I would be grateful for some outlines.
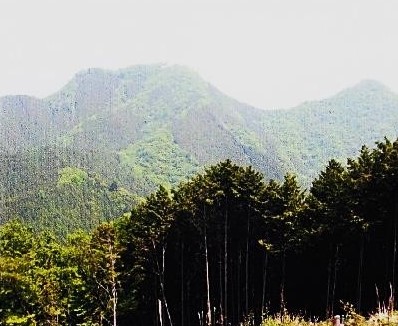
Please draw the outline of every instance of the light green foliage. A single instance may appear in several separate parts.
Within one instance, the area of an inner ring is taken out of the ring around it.
[[[210,103],[209,92],[209,85],[194,72],[184,67],[178,66],[172,66],[170,67],[164,67],[156,74],[154,74],[147,79],[145,86],[145,90],[138,97],[142,102],[147,104],[147,110],[162,120],[177,115],[183,114],[194,105],[200,107],[204,107]]]
[[[110,317],[108,302],[113,298],[109,293],[117,283],[116,265],[118,256],[112,225],[102,224],[91,236],[81,231],[69,235],[64,243],[59,243],[51,233],[34,233],[19,222],[13,221],[6,224],[0,228],[0,304],[0,325],[100,325],[105,318]],[[23,250],[18,250],[20,239],[24,239],[31,245]],[[13,249],[16,255],[11,255]],[[8,249],[4,250],[6,243]]]
[[[16,220],[11,220],[11,221],[0,227],[0,256],[5,257],[19,257],[27,253],[31,249],[33,245],[32,230],[20,221]]]
[[[264,150],[263,145],[260,140],[258,135],[254,131],[242,128],[236,127],[231,127],[230,130],[241,143],[249,147],[250,149],[262,152]]]
[[[88,177],[88,175],[85,171],[78,168],[70,167],[65,167],[59,171],[59,175],[58,186],[69,185],[79,186],[83,184],[84,184]]]
[[[120,159],[122,164],[130,168],[135,179],[138,184],[145,185],[151,189],[155,189],[159,184],[168,187],[174,186],[183,179],[194,174],[198,168],[197,162],[186,152],[179,147],[174,141],[171,134],[166,129],[159,129],[155,132],[150,134],[142,140],[130,145],[124,150],[120,152]]]

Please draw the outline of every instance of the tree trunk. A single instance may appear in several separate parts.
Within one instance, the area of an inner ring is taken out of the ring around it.
[[[393,215],[394,221],[394,237],[393,252],[392,273],[392,285],[391,296],[390,300],[389,309],[391,309],[391,312],[395,307],[395,274],[396,266],[397,246],[397,228],[398,208],[398,203],[396,202],[395,201],[394,210],[394,217]]]
[[[331,317],[330,300],[330,292],[331,284],[332,266],[332,245],[330,245],[329,248],[329,256],[328,269],[327,286],[326,305],[326,316],[327,318]]]
[[[224,239],[224,319],[225,323],[227,323],[228,317],[228,267],[228,212],[227,207],[225,212]],[[226,205],[228,205],[228,202],[226,202]]]
[[[116,282],[114,278],[113,279],[112,289],[113,305],[113,326],[117,326],[117,299]]]
[[[219,297],[220,295],[219,306],[220,311],[219,315],[219,319],[218,323],[221,325],[224,325],[223,304],[223,279],[222,274],[223,276],[222,265],[222,259],[223,261],[222,252],[222,248],[220,248],[219,255]]]
[[[161,300],[158,299],[158,308],[159,318],[160,326],[163,326],[163,319],[162,314],[163,316],[162,309],[162,304]]]
[[[266,294],[265,296],[266,286],[267,271],[268,259],[268,253],[266,250],[265,254],[264,263],[263,279],[262,296],[261,313],[261,319],[265,318],[264,317],[265,300]]]
[[[238,277],[237,275],[238,281],[237,294],[238,302],[237,313],[239,320],[241,317],[241,303],[242,305],[241,296],[241,289],[242,285],[241,278],[241,268],[242,254],[241,249],[239,249],[238,262],[238,269],[237,267],[238,273]]]
[[[246,246],[245,266],[245,313],[247,317],[249,313],[249,264],[249,242],[250,222],[250,217],[249,210],[248,208],[247,221],[247,227]]]
[[[357,296],[357,310],[360,314],[361,310],[362,288],[362,279],[363,265],[364,245],[364,236],[362,233],[361,238],[360,248],[359,257],[359,263],[357,281],[357,287],[358,291]]]
[[[165,261],[165,253],[166,249],[163,241],[162,240],[163,245],[162,246],[162,268],[160,268],[159,263],[157,258],[155,258],[156,260],[157,269],[158,269],[160,285],[161,293],[163,299],[163,303],[166,311],[170,326],[172,326],[173,325],[171,317],[166,298],[165,291],[164,281]],[[152,244],[155,252],[156,252],[156,246],[154,240],[152,240]]]
[[[284,295],[285,285],[285,279],[286,251],[287,250],[283,249],[282,258],[281,278],[280,295],[280,312],[282,317],[282,321],[285,313],[285,299]]]
[[[171,326],[173,325],[169,309],[168,310],[168,306],[165,294],[165,288],[164,284],[165,284],[164,278],[165,264],[165,247],[163,244],[162,249],[162,267],[161,282],[161,286],[163,298],[164,303],[166,311],[170,325]]]
[[[339,245],[336,245],[335,257],[334,262],[334,271],[333,282],[331,298],[331,313],[333,316],[334,310],[335,293],[337,281],[337,275],[339,254]]]
[[[205,247],[205,255],[206,275],[206,282],[207,302],[207,308],[206,321],[206,325],[208,326],[212,325],[211,305],[210,298],[210,294],[209,275],[209,269],[208,254],[207,243],[207,239],[206,228],[205,231],[204,235]]]
[[[108,249],[109,256],[110,262],[111,284],[110,292],[112,304],[113,324],[113,326],[117,326],[117,291],[116,270],[116,260],[117,256],[114,251],[114,246],[110,242]]]
[[[181,325],[184,325],[184,243],[185,242],[181,241]]]

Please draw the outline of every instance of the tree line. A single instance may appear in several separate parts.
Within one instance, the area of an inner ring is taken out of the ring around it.
[[[351,302],[358,311],[367,312],[382,306],[392,309],[396,306],[397,274],[398,164],[398,141],[383,140],[372,149],[363,146],[358,157],[347,160],[346,164],[331,160],[306,191],[302,189],[294,175],[287,174],[282,181],[268,180],[250,167],[237,166],[228,160],[212,166],[171,190],[161,187],[125,215],[109,223],[101,224],[91,232],[76,231],[65,239],[59,239],[47,231],[38,234],[22,222],[14,220],[0,227],[0,323],[7,325],[237,325],[242,322],[259,324],[262,318],[270,313],[291,311],[310,316],[327,317],[339,311],[345,302]]]

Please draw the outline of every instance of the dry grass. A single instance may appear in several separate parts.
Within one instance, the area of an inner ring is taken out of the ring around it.
[[[311,322],[300,316],[296,316],[288,314],[285,314],[283,317],[279,315],[272,317],[268,317],[264,319],[261,325],[262,326],[315,326],[313,325],[320,326],[329,326],[332,324],[331,323],[327,321]]]
[[[389,311],[385,309],[372,314],[366,318],[364,316],[357,314],[354,310],[348,311],[346,316],[344,320],[344,326],[398,326],[398,311]],[[311,322],[300,316],[296,316],[287,314],[282,317],[281,315],[270,316],[265,318],[261,324],[261,326],[333,326],[333,319],[322,321]],[[250,324],[244,324],[247,325],[252,325]]]
[[[372,315],[366,320],[366,324],[364,325],[375,326],[388,326],[386,325],[397,326],[398,324],[398,311],[389,312],[387,311],[382,311],[376,313]]]

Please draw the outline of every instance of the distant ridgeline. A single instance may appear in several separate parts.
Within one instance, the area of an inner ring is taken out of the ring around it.
[[[90,232],[79,231],[69,234],[66,239],[58,239],[49,232],[35,232],[25,224],[13,220],[0,227],[0,325],[109,325],[130,326],[173,325],[184,326],[215,325],[259,325],[263,316],[277,312],[283,315],[286,311],[324,318],[342,312],[343,304],[347,302],[358,311],[366,313],[384,305],[389,311],[397,307],[398,183],[398,141],[392,143],[386,139],[373,149],[363,147],[358,157],[348,160],[346,166],[332,159],[314,180],[309,191],[303,191],[293,175],[287,173],[281,181],[265,180],[262,175],[251,167],[238,166],[227,160],[210,167],[170,190],[161,186],[124,216],[97,226]],[[89,191],[94,180],[82,169],[66,167],[59,171],[57,187],[72,187]],[[116,184],[112,184],[107,191],[114,193],[118,191]],[[101,189],[101,185],[94,184],[93,189]]]
[[[7,96],[0,99],[0,213],[2,221],[16,216],[31,222],[34,227],[55,229],[61,236],[76,228],[90,229],[101,221],[119,216],[126,212],[144,196],[155,190],[159,184],[169,188],[202,170],[203,166],[229,159],[238,164],[251,166],[262,173],[266,179],[282,180],[287,172],[295,173],[300,184],[308,188],[312,180],[332,157],[341,160],[356,154],[361,145],[373,145],[375,141],[386,136],[395,140],[398,123],[398,96],[376,81],[365,81],[326,100],[305,103],[296,108],[285,110],[261,110],[238,102],[226,96],[188,69],[180,66],[148,65],[112,71],[97,69],[89,69],[79,73],[60,91],[44,99],[39,99],[26,96]]]

